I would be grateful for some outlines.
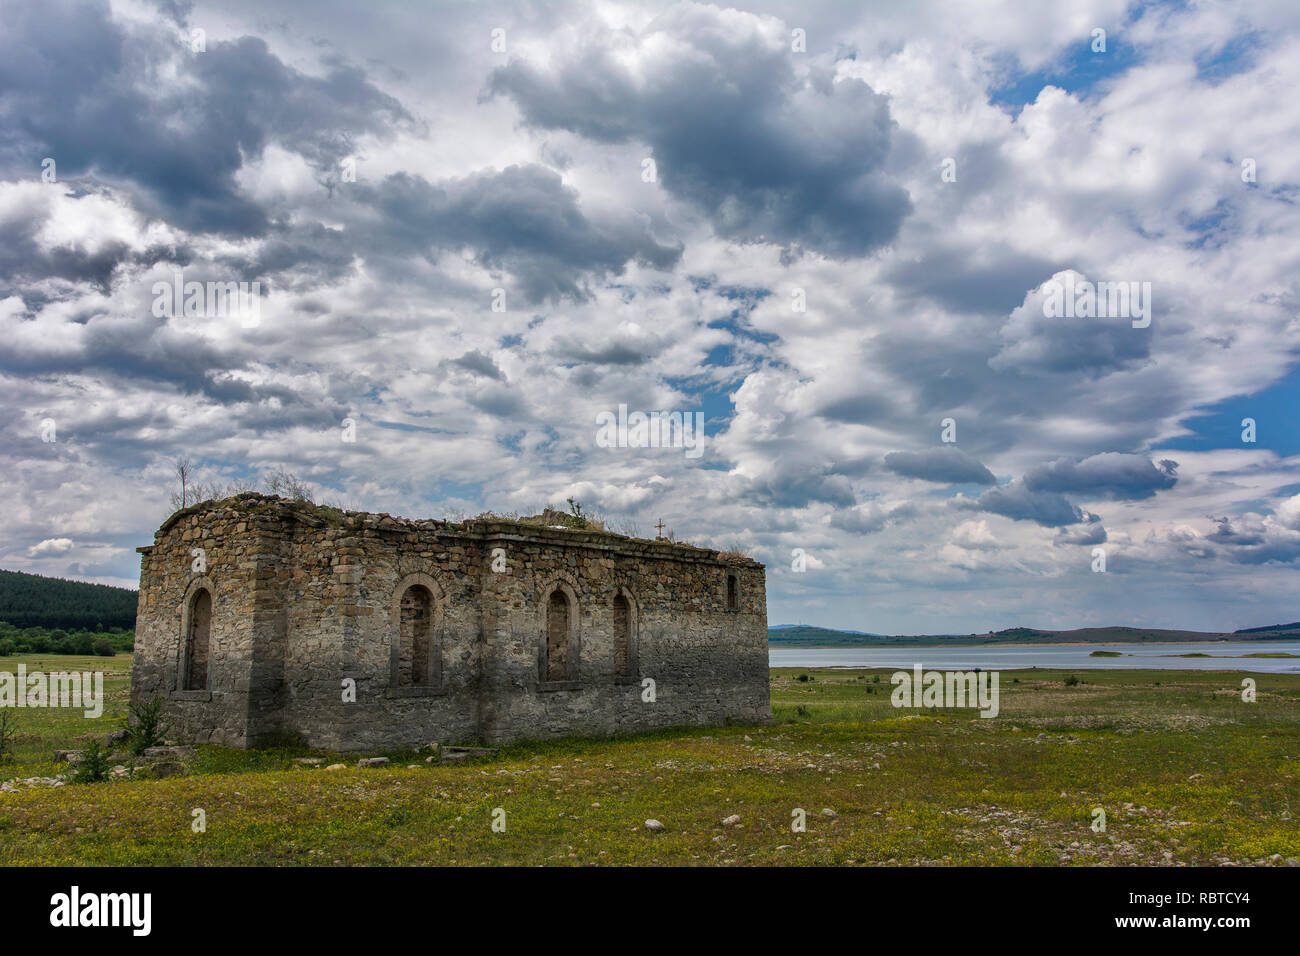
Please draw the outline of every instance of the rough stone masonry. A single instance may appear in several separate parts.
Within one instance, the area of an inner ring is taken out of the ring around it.
[[[338,751],[419,746],[432,741],[499,743],[522,739],[609,735],[672,726],[703,726],[770,721],[764,566],[752,560],[672,542],[645,540],[531,519],[412,520],[326,508],[271,496],[247,494],[178,511],[163,524],[143,554],[131,692],[133,704],[161,696],[175,738],[238,747],[290,741]]]

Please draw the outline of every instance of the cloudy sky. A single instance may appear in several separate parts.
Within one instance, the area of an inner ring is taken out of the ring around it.
[[[5,506],[0,567],[135,586],[140,547],[169,512],[175,458],[190,457],[204,482],[257,482],[281,467],[310,480],[322,501],[416,517],[523,511],[571,499],[645,536],[660,517],[683,540],[745,548],[768,565],[769,620],[901,633],[1122,624],[1226,630],[1300,619],[1300,111],[1300,7],[1293,3],[747,3],[741,9],[689,3],[68,2],[0,0],[0,488]],[[596,417],[619,408],[704,413],[704,450],[600,446]],[[1047,315],[1050,289],[1115,281],[1150,283],[1150,319]],[[260,283],[257,320],[160,306],[156,286],[183,281]]]

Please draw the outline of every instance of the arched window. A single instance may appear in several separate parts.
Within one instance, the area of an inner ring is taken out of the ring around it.
[[[739,587],[738,576],[733,572],[728,572],[726,580],[726,606],[728,611],[738,611],[739,607]]]
[[[206,690],[208,686],[208,670],[212,605],[211,595],[206,588],[199,588],[192,597],[189,611],[185,650],[185,664],[183,690]]]
[[[546,681],[565,681],[569,679],[569,641],[571,608],[568,599],[563,590],[556,588],[551,594],[548,602],[547,611]]]
[[[632,646],[632,629],[633,625],[631,605],[625,596],[620,593],[615,595],[613,602],[614,622],[613,644],[614,648],[614,672],[616,677],[628,677],[631,672]]]
[[[433,662],[432,621],[433,599],[429,589],[421,585],[412,585],[403,593],[400,604],[399,644],[397,680],[398,686],[418,686],[430,684],[433,677]]]

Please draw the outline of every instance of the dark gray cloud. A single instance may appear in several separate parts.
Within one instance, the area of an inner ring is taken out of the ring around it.
[[[830,522],[832,527],[855,534],[865,534],[876,533],[900,521],[915,517],[919,510],[909,502],[890,508],[886,508],[874,502],[870,502],[861,508],[842,508],[831,513]]]
[[[1212,519],[1216,526],[1214,531],[1206,535],[1207,540],[1232,548],[1258,546],[1265,542],[1267,535],[1264,527],[1258,519],[1252,522],[1242,516],[1235,519],[1228,516],[1222,516]]]
[[[1143,455],[1108,452],[1081,459],[1062,458],[1030,470],[1024,477],[1024,484],[1030,491],[1072,493],[1115,500],[1139,500],[1153,497],[1157,491],[1172,488],[1177,482],[1177,462],[1165,459],[1155,463]]]
[[[619,275],[631,260],[659,269],[671,268],[681,255],[682,247],[659,243],[643,220],[629,216],[602,222],[589,218],[579,207],[577,191],[565,185],[557,173],[536,164],[479,173],[434,184],[414,174],[399,173],[388,176],[377,186],[356,184],[356,199],[383,216],[381,224],[374,225],[369,247],[392,253],[471,248],[482,266],[511,273],[531,301],[587,298],[583,283],[587,275]]]
[[[659,339],[651,335],[627,329],[621,329],[594,338],[588,337],[566,336],[558,338],[552,350],[560,359],[600,365],[629,366],[641,365],[649,361],[659,353],[664,345]]]
[[[638,39],[640,56],[660,60],[643,76],[636,76],[620,54],[627,38],[613,35],[590,38],[577,48],[555,52],[545,68],[517,58],[492,73],[487,93],[511,97],[531,127],[566,130],[603,143],[643,142],[652,150],[660,182],[668,192],[699,207],[723,237],[800,245],[835,258],[859,257],[891,242],[912,206],[906,192],[884,174],[892,128],[887,99],[856,78],[834,81],[828,72],[796,73],[787,33],[740,21],[734,11],[684,4],[672,7],[651,23]],[[640,169],[630,169],[629,181],[639,181]]]
[[[1060,527],[1079,523],[1088,519],[1089,515],[1057,493],[1029,490],[1022,481],[1014,481],[1008,484],[992,488],[982,494],[972,505],[975,509],[989,512],[1017,520],[1030,520],[1047,527]]]
[[[821,406],[816,412],[818,416],[834,421],[850,424],[866,424],[893,423],[899,419],[899,407],[892,397],[874,393],[864,393],[844,397],[832,400]]]
[[[525,403],[515,391],[504,385],[490,385],[468,396],[466,400],[473,406],[483,412],[494,417],[512,420],[528,416]]]
[[[1134,329],[1130,318],[1050,318],[1043,315],[1040,306],[1031,299],[1031,305],[1016,311],[1001,331],[1001,348],[987,363],[997,372],[1016,371],[1029,376],[1058,378],[1067,375],[1097,376],[1135,366],[1149,359],[1151,346],[1150,329]]]
[[[1259,514],[1251,512],[1242,515],[1214,517],[1215,530],[1204,537],[1220,547],[1220,554],[1231,562],[1244,565],[1287,564],[1300,560],[1300,536],[1265,519]]]
[[[0,350],[0,370],[20,375],[54,375],[93,371],[123,382],[167,383],[182,393],[201,394],[223,403],[255,400],[261,392],[245,382],[230,378],[226,373],[247,367],[249,356],[244,350],[221,349],[202,338],[183,334],[162,320],[142,319],[133,323],[112,323],[100,320],[90,320],[81,347],[74,350],[64,348],[41,350],[30,348]],[[295,401],[293,391],[274,387],[265,394]]]
[[[54,2],[5,4],[5,29],[0,35],[0,162],[8,176],[38,176],[42,157],[55,158],[60,181],[89,175],[132,187],[142,207],[188,229],[248,235],[260,234],[268,224],[266,212],[240,192],[235,177],[240,168],[274,141],[300,155],[326,176],[365,133],[381,134],[411,118],[396,100],[371,85],[359,69],[336,63],[320,78],[300,73],[281,62],[260,38],[245,36],[233,41],[211,40],[203,52],[193,52],[172,29],[114,22],[108,3]]]
[[[0,245],[0,298],[13,294],[21,294],[27,307],[34,311],[55,297],[51,289],[41,284],[41,279],[54,278],[93,285],[100,293],[108,294],[120,270],[145,269],[159,262],[170,261],[183,265],[190,261],[192,252],[188,244],[153,244],[137,251],[121,241],[106,241],[91,249],[75,241],[56,244],[40,241],[40,233],[46,222],[44,205],[29,203],[27,208],[13,208],[0,222],[4,238]],[[75,186],[52,184],[49,188],[58,190],[69,200],[77,202],[93,197],[112,197],[112,190],[98,183],[82,183]]]
[[[1091,546],[1103,544],[1108,540],[1108,533],[1099,519],[1088,524],[1069,528],[1064,528],[1055,535],[1054,544],[1059,545]]]
[[[1029,256],[1005,243],[995,243],[981,249],[978,256],[972,257],[968,248],[941,247],[921,258],[901,261],[889,273],[890,280],[902,290],[931,297],[951,310],[964,313],[995,313],[1005,315],[1022,303],[1028,291],[1038,286],[1053,274],[1056,267],[1048,260]]]
[[[1277,540],[1255,547],[1244,548],[1229,553],[1230,559],[1236,563],[1247,565],[1260,565],[1273,563],[1286,564],[1300,561],[1300,540]]]
[[[479,375],[504,382],[506,377],[503,371],[499,368],[491,357],[479,350],[473,350],[455,359],[451,360],[452,364],[460,367]]]
[[[830,473],[829,467],[820,467],[792,459],[783,458],[764,476],[749,481],[744,493],[745,497],[763,506],[783,508],[802,508],[813,502],[821,502],[847,508],[856,504],[851,482],[842,475]]]
[[[885,467],[898,475],[928,481],[953,484],[968,483],[987,485],[995,484],[996,478],[982,463],[959,449],[950,446],[915,452],[892,452],[885,456]]]

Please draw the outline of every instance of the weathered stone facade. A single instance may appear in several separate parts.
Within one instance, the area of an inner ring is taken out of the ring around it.
[[[460,742],[607,735],[664,727],[770,720],[764,566],[754,561],[678,544],[496,519],[448,523],[333,510],[251,493],[178,512],[165,522],[143,554],[131,699],[163,697],[174,734],[188,741],[242,747],[284,739],[342,751]]]

